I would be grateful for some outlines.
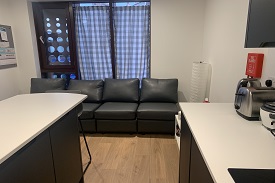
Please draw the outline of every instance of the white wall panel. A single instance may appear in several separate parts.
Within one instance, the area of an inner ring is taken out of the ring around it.
[[[18,67],[13,67],[9,68],[0,69],[0,100],[6,99],[19,93],[19,89],[17,79],[18,81]],[[14,32],[13,21],[10,15],[11,14],[10,9],[10,1],[8,0],[1,0],[0,3],[1,3],[0,10],[0,24],[12,26],[12,33],[14,34]],[[13,34],[13,39],[14,37],[14,35]]]
[[[196,61],[200,61],[202,57],[202,49],[204,17],[204,0],[161,0],[152,0],[151,3],[151,56],[151,77],[156,78],[179,78],[179,101],[185,101],[189,99],[189,95],[192,71],[192,63]]]
[[[264,53],[266,58],[268,58],[268,49],[245,49],[244,46],[246,29],[246,25],[248,9],[249,0],[230,0],[232,1],[224,0],[207,0],[205,12],[205,23],[203,49],[203,59],[212,64],[212,78],[210,92],[210,102],[234,102],[235,92],[237,83],[240,79],[245,77],[245,71],[247,55],[248,52]],[[269,59],[265,59],[263,74],[268,72],[266,66],[270,61]]]
[[[30,78],[40,76],[40,71],[39,64],[37,47],[35,35],[35,31],[31,6],[31,3],[26,0],[12,0],[11,3],[11,10],[18,13],[12,14],[13,23],[14,37],[16,43],[15,45],[17,49],[18,67],[19,71],[18,76],[19,76],[18,85],[21,93],[29,93],[30,89]]]

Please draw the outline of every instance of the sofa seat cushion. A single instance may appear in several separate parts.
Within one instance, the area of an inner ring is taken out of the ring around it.
[[[98,119],[136,119],[136,112],[138,105],[137,103],[133,103],[115,102],[109,102],[102,104],[95,112],[95,118]]]
[[[151,120],[139,119],[138,122],[138,133],[144,134],[145,133],[150,133],[167,134],[174,134],[175,132],[175,120]]]
[[[96,120],[94,119],[81,119],[81,123],[83,128],[83,131],[86,133],[95,133],[96,131]],[[80,123],[78,123],[79,127],[79,131],[82,132],[81,130]]]
[[[162,120],[174,120],[175,116],[178,112],[178,109],[176,104],[174,103],[141,103],[138,108],[137,111],[137,119],[143,119]]]
[[[97,132],[104,133],[109,133],[107,132],[114,133],[136,133],[137,131],[137,124],[136,119],[128,120],[107,120],[109,119],[105,120],[100,119],[98,120],[97,121]]]
[[[80,117],[80,119],[93,119],[94,117],[94,111],[102,104],[94,103],[82,103],[83,109],[82,113]]]

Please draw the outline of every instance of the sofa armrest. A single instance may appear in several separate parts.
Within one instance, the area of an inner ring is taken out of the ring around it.
[[[102,95],[104,83],[103,80],[70,80],[69,87],[68,85],[68,90],[77,90],[81,91],[82,94],[86,94],[88,96],[86,100],[83,102],[93,102],[100,103],[102,99]]]
[[[61,78],[54,79],[42,78],[31,78],[31,86],[30,93],[43,93],[47,91],[48,90],[64,90],[66,85],[66,80]]]

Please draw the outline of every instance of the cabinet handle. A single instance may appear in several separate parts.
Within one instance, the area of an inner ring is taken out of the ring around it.
[[[272,119],[275,119],[275,114],[273,113],[269,113],[269,117]],[[272,120],[272,122],[273,122],[273,121]]]
[[[39,38],[42,44],[44,44],[44,41],[42,36],[39,37]]]
[[[270,131],[273,136],[275,136],[275,129],[271,129]]]

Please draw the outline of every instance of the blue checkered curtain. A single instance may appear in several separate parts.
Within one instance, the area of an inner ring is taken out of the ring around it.
[[[75,9],[75,21],[77,45],[77,52],[81,77],[81,79],[86,80],[92,80],[99,79],[112,78],[111,50],[110,35],[110,31],[109,6],[77,6]]]
[[[121,79],[132,78],[137,78],[141,79],[144,78],[148,78],[150,73],[149,71],[150,63],[150,6],[128,6],[120,7],[118,6],[113,8],[114,20],[115,43],[116,63],[117,68],[116,72],[117,78]]]

